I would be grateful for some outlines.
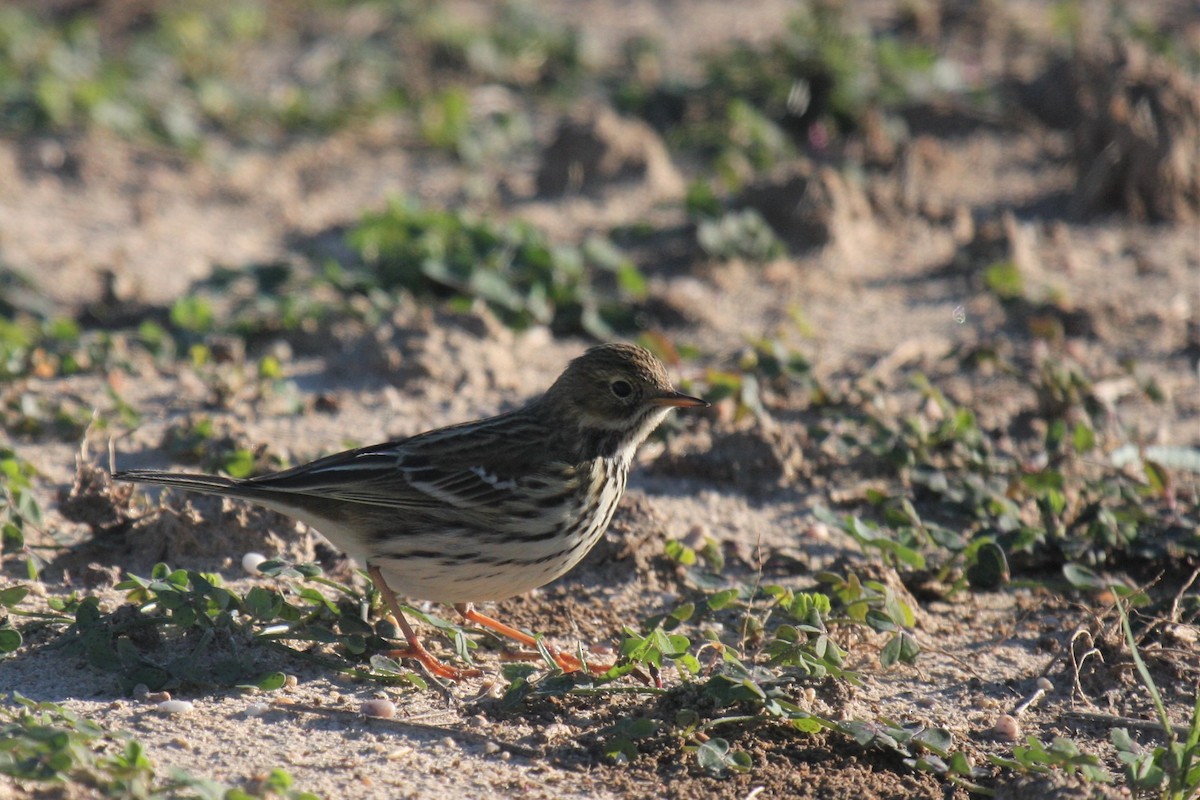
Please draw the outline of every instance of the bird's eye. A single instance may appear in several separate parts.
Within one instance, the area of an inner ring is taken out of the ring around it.
[[[621,380],[616,380],[611,383],[610,388],[614,395],[619,398],[627,398],[633,391],[632,387],[627,381]]]

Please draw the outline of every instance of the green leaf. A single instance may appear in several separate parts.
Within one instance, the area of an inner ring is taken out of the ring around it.
[[[727,589],[715,593],[709,596],[705,602],[709,609],[715,611],[723,609],[739,597],[739,589]]]
[[[1062,571],[1064,576],[1072,586],[1078,589],[1094,590],[1107,588],[1108,582],[1104,580],[1094,571],[1082,565],[1074,563],[1063,564]]]
[[[1072,446],[1076,453],[1080,454],[1084,454],[1091,451],[1096,445],[1095,433],[1089,424],[1081,421],[1076,424],[1072,433]]]
[[[1014,261],[998,261],[985,269],[984,276],[985,287],[1001,300],[1015,300],[1021,298],[1025,292],[1023,278]]]
[[[696,755],[699,766],[714,775],[722,775],[727,769],[738,772],[745,772],[753,765],[749,755],[742,751],[732,751],[727,740],[720,738],[712,738],[696,747]]]
[[[942,757],[947,757],[950,753],[950,749],[953,744],[953,737],[949,730],[942,728],[927,728],[914,735],[912,743],[920,746]]]
[[[186,295],[178,299],[173,305],[170,311],[170,321],[177,327],[185,331],[193,333],[207,333],[213,329],[215,322],[215,313],[211,304],[207,299],[193,295]]]
[[[1126,728],[1115,728],[1110,730],[1110,739],[1114,747],[1119,753],[1126,754],[1140,755],[1143,751],[1142,747],[1133,741]]]
[[[19,604],[28,594],[30,590],[28,586],[21,585],[0,589],[0,606],[12,608]]]
[[[257,688],[262,691],[274,691],[283,687],[286,682],[286,675],[282,672],[272,672],[261,677],[256,683]]]
[[[8,552],[21,550],[24,546],[24,537],[21,528],[16,524],[12,522],[6,522],[0,528],[0,550]]]
[[[669,618],[679,622],[684,622],[691,618],[695,613],[696,607],[694,603],[684,603],[676,608],[670,613]]]
[[[255,466],[255,455],[250,449],[240,448],[229,453],[222,459],[221,468],[232,477],[238,479],[248,478],[253,474]]]
[[[667,540],[664,545],[664,551],[668,558],[684,566],[691,566],[695,564],[697,560],[697,555],[694,549],[684,544],[678,540]]]
[[[899,661],[901,656],[902,646],[901,637],[897,635],[892,637],[885,645],[882,649],[880,655],[880,663],[885,669],[889,668]]]
[[[0,627],[0,654],[5,654],[12,653],[19,649],[22,643],[22,637],[19,631],[12,628],[4,627]]]
[[[1010,574],[1006,556],[1003,548],[993,541],[987,541],[976,549],[974,554],[975,560],[966,570],[966,576],[969,583],[973,588],[981,590],[994,590],[1008,582]]]
[[[243,607],[246,613],[261,620],[271,620],[278,614],[283,602],[282,597],[275,592],[258,586],[251,588],[246,594],[243,600]]]
[[[799,731],[812,734],[821,732],[825,728],[819,721],[809,715],[802,717],[795,717],[790,720],[792,727]]]

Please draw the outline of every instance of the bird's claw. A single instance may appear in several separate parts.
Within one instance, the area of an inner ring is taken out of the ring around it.
[[[478,677],[483,674],[481,670],[473,668],[460,668],[447,665],[439,660],[421,646],[410,646],[389,651],[385,655],[395,659],[409,659],[419,662],[428,672],[437,677],[457,682],[472,677]]]

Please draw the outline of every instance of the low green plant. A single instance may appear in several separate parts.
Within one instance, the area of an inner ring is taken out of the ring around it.
[[[890,723],[838,722],[808,711],[799,697],[802,686],[825,680],[859,681],[858,675],[844,666],[848,651],[835,640],[835,633],[857,625],[892,634],[881,655],[884,666],[916,660],[919,650],[907,630],[914,624],[911,609],[882,585],[829,575],[817,576],[831,593],[801,592],[773,583],[730,584],[721,574],[726,563],[713,542],[695,548],[674,540],[664,545],[667,557],[681,568],[694,596],[669,609],[646,618],[638,628],[626,627],[617,665],[604,676],[564,675],[553,669],[540,678],[531,664],[505,666],[510,683],[502,704],[511,710],[533,698],[561,695],[631,694],[672,695],[687,705],[670,719],[651,715],[628,717],[595,732],[607,756],[619,762],[634,760],[642,749],[676,745],[700,770],[715,775],[752,769],[752,757],[719,731],[763,725],[784,725],[799,734],[840,733],[870,746],[885,746],[910,758],[915,767],[966,780],[977,775],[960,754],[950,762],[917,763],[925,752],[950,757],[949,733],[910,729]],[[657,678],[670,666],[680,682],[673,686],[616,684],[615,679],[635,671]]]
[[[757,212],[751,208],[740,211],[730,212],[716,219],[703,219],[697,222],[697,240],[701,248],[708,257],[720,261],[740,260],[751,263],[765,263],[785,256],[786,249],[778,237]]]
[[[300,655],[300,648],[318,645],[331,647],[334,657],[307,653],[302,657],[322,659],[328,666],[371,675],[373,670],[386,682],[396,682],[391,663],[370,661],[391,648],[380,629],[363,619],[363,608],[379,601],[372,591],[366,594],[324,577],[316,565],[291,566],[269,561],[260,570],[282,582],[278,588],[252,587],[242,595],[223,586],[218,576],[156,565],[149,578],[130,576],[115,587],[126,591],[127,604],[107,612],[93,596],[82,598],[73,608],[74,619],[55,645],[84,658],[91,667],[112,674],[125,692],[142,683],[153,690],[180,685],[254,686],[268,689],[279,683],[279,673],[270,667],[273,651]],[[402,681],[421,689],[425,684],[418,676],[412,675]],[[333,589],[337,600],[329,599],[318,587]]]
[[[1189,722],[1181,737],[1169,717],[1160,692],[1141,654],[1124,604],[1118,602],[1117,607],[1124,636],[1140,680],[1150,696],[1159,722],[1163,744],[1148,748],[1137,743],[1126,728],[1114,728],[1111,732],[1111,740],[1125,769],[1125,774],[1130,786],[1135,792],[1156,796],[1164,800],[1187,800],[1200,794],[1200,688],[1196,693]]]
[[[141,743],[129,732],[109,729],[56,703],[34,701],[15,692],[11,698],[15,708],[0,707],[0,773],[28,788],[37,787],[34,791],[57,794],[69,787],[87,787],[101,796],[148,800],[185,796],[216,800],[282,798],[289,800],[317,800],[316,795],[292,788],[292,776],[276,767],[258,787],[231,787],[209,779],[195,777],[180,769],[171,769],[165,777],[161,776]]]
[[[168,426],[164,433],[162,447],[176,461],[187,464],[194,464],[206,471],[219,471],[236,478],[244,478],[278,469],[282,466],[280,459],[265,448],[251,448],[244,445],[236,435],[220,431],[216,420],[208,415],[200,414],[186,417]]]
[[[497,224],[454,212],[422,208],[410,202],[394,202],[383,212],[367,214],[347,237],[372,279],[385,290],[405,289],[417,295],[485,301],[505,322],[518,327],[540,322],[564,333],[585,332],[601,338],[611,336],[613,328],[628,328],[633,324],[630,303],[645,297],[646,284],[638,269],[605,240],[591,238],[580,247],[556,246],[532,226],[522,222]]]
[[[214,132],[239,140],[281,136],[292,130],[326,130],[403,104],[408,94],[405,78],[412,68],[407,49],[371,28],[360,30],[345,25],[340,4],[314,3],[303,16],[283,13],[257,0],[220,3],[180,2],[146,9],[131,26],[113,28],[114,17],[104,9],[79,8],[68,14],[53,14],[36,6],[0,8],[0,127],[15,132],[76,131],[98,128],[136,139],[151,140],[197,155]],[[311,39],[323,34],[322,70],[311,70],[299,64],[264,76],[250,52],[267,50],[302,63],[291,42]],[[410,32],[408,8],[396,5],[377,8],[389,20],[380,26]]]
[[[42,561],[26,546],[25,536],[27,529],[42,525],[42,510],[34,495],[32,481],[36,472],[31,464],[19,456],[12,449],[0,447],[0,557],[5,559],[18,553],[24,555],[28,577],[35,581]]]
[[[810,405],[824,405],[834,401],[831,391],[814,376],[810,360],[800,351],[789,348],[776,339],[763,338],[753,340],[725,364],[719,367],[708,366],[699,375],[684,382],[685,388],[714,404],[731,397],[735,403],[735,419],[740,420],[750,416],[761,417],[770,413],[764,403],[764,393],[770,393],[793,400],[801,397]],[[684,361],[711,364],[713,360],[696,348],[674,344],[657,335],[650,334],[642,337],[639,342],[669,362]]]
[[[419,104],[419,122],[421,137],[427,145],[451,152],[465,165],[483,169],[492,164],[503,163],[522,147],[533,144],[533,129],[528,115],[519,109],[471,109],[471,96],[465,89],[456,86],[421,100]]]
[[[0,660],[14,653],[21,647],[23,639],[19,630],[14,626],[10,615],[27,595],[30,590],[27,586],[15,585],[0,589],[0,606],[3,610],[4,615],[0,620]]]
[[[1083,751],[1075,741],[1065,737],[1056,737],[1047,745],[1033,736],[1028,736],[1025,745],[1014,746],[1012,758],[990,756],[991,763],[1019,772],[1043,774],[1059,770],[1071,774],[1077,773],[1087,780],[1102,783],[1111,783],[1113,778],[1102,765],[1099,757]]]
[[[84,332],[76,320],[65,317],[44,317],[20,311],[11,317],[0,316],[0,380],[27,377],[47,378],[91,372],[109,365],[113,354],[112,337],[105,332]]]
[[[800,148],[825,149],[838,142],[842,134],[862,129],[870,112],[892,111],[933,96],[958,94],[963,89],[951,71],[937,71],[938,56],[928,45],[893,34],[877,34],[836,3],[809,3],[797,11],[779,34],[761,44],[733,43],[706,54],[704,79],[689,85],[655,84],[635,70],[613,90],[617,104],[628,113],[640,114],[664,129],[669,144],[707,157],[727,188],[736,190],[747,180],[785,162]]]
[[[579,30],[556,23],[532,5],[524,2],[505,2],[486,26],[463,24],[447,15],[432,15],[422,21],[421,34],[437,51],[439,61],[451,70],[491,82],[498,82],[525,89],[559,89],[568,87],[581,77],[587,65]]]

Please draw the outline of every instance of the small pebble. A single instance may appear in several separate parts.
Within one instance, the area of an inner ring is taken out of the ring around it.
[[[495,754],[501,750],[500,746],[495,742],[489,741],[484,744],[484,752],[489,755]]]
[[[833,538],[832,530],[827,524],[820,522],[814,522],[809,525],[808,536],[817,541],[827,541]]]
[[[1050,680],[1043,676],[1038,679],[1036,683],[1036,686],[1044,691],[1049,692],[1053,691],[1054,687]]]
[[[187,713],[193,710],[194,706],[190,701],[178,700],[167,700],[158,703],[157,710],[167,714],[178,714]]]
[[[360,707],[360,711],[364,716],[385,719],[389,719],[395,716],[396,708],[395,704],[391,701],[387,699],[373,698],[362,703]]]
[[[160,703],[172,700],[170,692],[165,691],[161,691],[159,692],[154,692],[145,694],[144,702],[151,703]]]
[[[285,674],[284,688],[291,689],[296,688],[298,684],[298,680],[295,675],[289,674]]]
[[[699,524],[692,525],[684,536],[680,540],[682,544],[695,550],[703,548],[708,537],[708,532],[706,528]]]
[[[242,567],[247,573],[257,576],[261,574],[258,569],[260,565],[268,560],[266,556],[260,553],[251,551],[244,554],[242,558]]]
[[[255,717],[265,715],[270,709],[270,705],[266,703],[253,703],[247,707],[245,712],[247,716]]]
[[[996,720],[992,729],[992,733],[999,738],[1009,741],[1016,741],[1020,735],[1020,729],[1019,724],[1016,718],[1009,714],[1001,714]]]

